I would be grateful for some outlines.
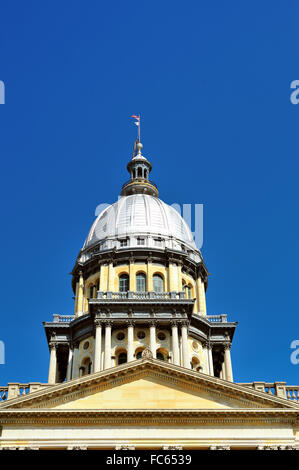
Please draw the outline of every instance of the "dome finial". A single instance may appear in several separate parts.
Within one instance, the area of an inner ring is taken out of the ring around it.
[[[138,151],[137,154],[138,156],[142,156],[141,149],[142,151],[143,146],[141,142],[139,141],[138,140],[136,146]]]

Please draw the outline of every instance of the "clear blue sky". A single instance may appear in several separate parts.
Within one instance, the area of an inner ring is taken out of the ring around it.
[[[290,103],[290,82],[299,78],[298,2],[281,0],[221,1],[86,1],[3,1],[0,13],[0,79],[6,84],[6,104],[0,106],[1,206],[1,317],[0,338],[6,345],[6,365],[0,365],[0,383],[47,380],[49,354],[41,321],[52,320],[52,313],[71,314],[73,310],[70,272],[94,218],[96,204],[116,201],[122,183],[128,179],[126,167],[137,130],[129,116],[140,112],[143,117],[142,137],[145,154],[153,164],[152,178],[159,186],[161,199],[168,203],[204,203],[204,243],[202,251],[210,273],[207,303],[209,314],[227,313],[230,319],[239,323],[231,350],[235,381],[284,380],[291,384],[299,384],[299,367],[290,363],[290,342],[299,338],[298,317],[298,155],[299,107]]]

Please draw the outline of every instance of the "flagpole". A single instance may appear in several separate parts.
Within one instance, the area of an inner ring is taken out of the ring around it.
[[[139,113],[139,120],[138,133],[139,143],[140,141],[140,132],[141,120],[141,116]]]

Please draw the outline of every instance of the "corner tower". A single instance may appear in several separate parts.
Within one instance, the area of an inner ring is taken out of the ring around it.
[[[143,355],[147,355],[182,367],[233,381],[230,353],[230,348],[236,324],[227,320],[227,315],[206,315],[206,294],[208,273],[199,249],[195,245],[190,228],[176,210],[159,199],[158,187],[148,179],[152,166],[148,159],[143,156],[141,142],[135,141],[132,158],[127,166],[131,179],[121,188],[121,196],[117,202],[106,208],[99,214],[91,228],[72,271],[72,284],[75,297],[75,315],[53,315],[53,322],[44,322],[50,352],[49,383],[61,382],[139,359]]]

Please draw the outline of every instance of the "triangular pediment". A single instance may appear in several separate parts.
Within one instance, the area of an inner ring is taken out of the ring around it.
[[[50,386],[46,389],[3,403],[0,408],[19,409],[39,409],[43,408],[59,410],[182,410],[216,410],[297,408],[297,406],[285,399],[278,398],[249,388],[177,366],[153,359],[141,359],[120,366],[63,383]]]

